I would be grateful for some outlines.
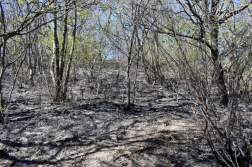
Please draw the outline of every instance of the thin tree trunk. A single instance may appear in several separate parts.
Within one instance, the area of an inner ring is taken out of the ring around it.
[[[28,49],[28,64],[29,74],[29,78],[31,86],[34,86],[34,81],[33,77],[34,75],[33,71],[32,58],[31,51],[32,49],[30,44],[27,49]],[[29,33],[27,38],[28,38],[26,41],[27,45],[31,40],[31,34]],[[29,32],[29,25],[27,29]]]
[[[1,61],[2,61],[1,63],[2,67],[1,67],[0,82],[0,114],[2,114],[4,108],[4,104],[3,91],[2,93],[3,89],[2,82],[3,81],[3,77],[5,70],[5,56],[6,44],[7,40],[4,36],[3,43],[3,45],[1,49],[0,47],[0,53],[2,54],[1,57]],[[1,51],[2,50],[2,53]]]
[[[61,50],[60,55],[60,67],[59,78],[61,82],[63,78],[63,76],[65,60],[67,45],[67,30],[68,32],[67,23],[68,16],[67,11],[68,10],[67,7],[68,9],[67,4],[69,2],[65,1],[64,17],[64,21],[63,19],[64,24],[64,28],[62,36],[63,38]]]
[[[130,91],[131,87],[130,78],[130,71],[132,55],[132,51],[134,42],[135,34],[137,28],[135,24],[131,38],[130,49],[128,55],[128,59],[127,74],[127,100],[126,109],[129,110],[130,108]]]
[[[8,38],[4,36],[1,41],[2,43],[0,47],[1,61],[1,65],[2,65],[1,69],[0,80],[0,114],[2,114],[4,106],[4,101],[3,94],[2,90],[3,91],[2,83],[3,77],[5,70],[5,53],[7,40]],[[4,12],[3,10],[2,3],[0,3],[1,17],[2,28],[4,33],[6,33],[6,29],[5,20]]]
[[[73,55],[75,42],[76,34],[76,28],[77,20],[77,16],[76,1],[72,2],[74,3],[74,21],[73,25],[72,40],[72,45],[69,57],[70,57],[67,67],[67,69],[64,85],[63,96],[63,100],[66,100],[67,87],[70,73],[71,66]]]
[[[52,75],[56,78],[54,78],[55,82],[55,94],[54,101],[57,101],[57,103],[60,99],[60,78],[59,74],[60,70],[59,63],[60,59],[59,54],[59,44],[57,32],[57,12],[55,8],[55,12],[53,14],[53,46],[53,58],[51,64],[52,64],[52,68],[53,72],[51,72],[55,75]],[[55,0],[54,3],[54,7],[56,7],[57,0]],[[54,70],[54,60],[55,62],[55,73]]]
[[[159,50],[158,39],[158,34],[155,30],[154,35],[154,39],[155,53],[154,51],[155,59],[155,70],[154,72],[155,82],[158,80],[159,76],[162,76],[160,66]]]
[[[55,55],[54,53],[51,60],[50,71],[51,74],[53,85],[55,88],[56,86],[55,71]],[[43,62],[43,57],[41,54],[41,60],[42,58],[41,62]],[[43,70],[43,67],[42,68]]]
[[[211,56],[214,63],[215,73],[215,77],[218,88],[218,92],[220,97],[220,104],[225,105],[229,104],[228,103],[228,96],[226,86],[225,87],[224,72],[221,63],[219,59],[219,55],[218,40],[219,30],[218,26],[220,26],[214,21],[212,21],[212,23],[210,26],[210,34],[212,45],[211,52]],[[214,19],[216,18],[212,18],[212,20]]]
[[[130,60],[131,62],[130,58],[131,60],[130,56],[128,56],[128,60],[127,73],[127,101],[126,108],[127,110],[130,109],[130,89],[131,88],[130,81]]]
[[[134,82],[133,87],[133,99],[132,102],[133,100],[133,104],[134,106],[135,98],[135,92],[137,80],[138,73],[139,61],[139,52],[138,55],[138,59],[136,63],[137,63],[137,65],[136,69]]]

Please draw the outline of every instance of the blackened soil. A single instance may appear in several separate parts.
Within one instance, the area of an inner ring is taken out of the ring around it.
[[[5,112],[5,119],[0,126],[0,166],[85,166],[91,166],[95,167],[102,166],[147,166],[165,167],[169,166],[173,167],[220,166],[216,161],[206,143],[199,127],[200,121],[197,122],[194,118],[195,111],[192,110],[192,104],[186,102],[187,100],[177,95],[176,91],[172,92],[167,92],[159,85],[147,85],[141,72],[137,80],[135,103],[130,110],[125,110],[126,96],[125,75],[122,71],[119,79],[116,70],[105,69],[100,80],[99,90],[97,95],[98,82],[97,79],[89,83],[87,78],[83,69],[79,69],[76,80],[69,85],[68,101],[64,103],[54,104],[51,97],[46,84],[37,79],[37,86],[32,87],[24,83],[20,87],[16,86],[13,93],[7,112]],[[10,92],[13,78],[10,75],[6,77],[4,88],[4,96],[7,98]],[[184,85],[175,85],[174,88],[182,93],[188,88]]]

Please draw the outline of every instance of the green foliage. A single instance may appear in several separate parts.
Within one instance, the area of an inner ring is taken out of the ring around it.
[[[18,0],[18,4],[20,5],[23,1],[24,0]]]
[[[104,14],[110,7],[111,9],[111,5],[108,3],[101,5],[100,8]]]
[[[79,15],[84,19],[87,17],[90,17],[90,13],[89,15],[86,10],[81,10],[83,11],[80,11]]]

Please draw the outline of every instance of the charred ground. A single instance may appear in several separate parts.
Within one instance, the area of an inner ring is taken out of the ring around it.
[[[0,141],[1,147],[0,154],[2,166],[92,166],[96,167],[101,166],[179,166],[183,167],[188,166],[220,166],[214,158],[205,140],[200,128],[200,120],[196,120],[194,116],[200,113],[192,109],[192,105],[187,100],[173,92],[164,90],[159,84],[151,85],[146,84],[143,73],[141,71],[137,79],[135,103],[129,111],[124,109],[125,97],[125,74],[121,71],[119,76],[116,68],[105,68],[102,72],[101,78],[103,81],[100,88],[98,96],[96,80],[88,83],[87,70],[80,68],[77,71],[77,78],[70,84],[69,95],[69,99],[66,103],[54,104],[48,90],[47,84],[42,82],[37,78],[38,84],[34,88],[24,83],[17,85],[14,90],[5,118],[5,122],[2,122],[1,127]],[[11,72],[7,72],[4,87],[4,95],[7,98],[11,89],[13,79]],[[176,89],[186,96],[189,87],[184,84],[175,84]]]

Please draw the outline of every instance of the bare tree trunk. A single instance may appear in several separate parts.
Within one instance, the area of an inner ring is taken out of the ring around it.
[[[130,90],[131,86],[130,81],[130,64],[131,58],[129,55],[128,59],[127,74],[127,101],[126,108],[127,110],[130,109]]]
[[[3,91],[2,93],[3,89],[2,82],[3,81],[3,77],[5,70],[5,56],[6,44],[7,40],[4,36],[3,43],[2,47],[0,47],[1,59],[2,63],[1,61],[2,68],[1,66],[0,81],[0,114],[2,114],[4,108],[4,104]]]
[[[131,87],[130,78],[130,70],[132,59],[132,53],[134,42],[135,34],[137,29],[136,24],[133,29],[133,32],[131,38],[129,51],[128,56],[127,76],[127,100],[126,109],[129,110],[130,108],[130,91]]]
[[[219,59],[219,53],[218,42],[219,26],[214,19],[216,18],[210,18],[212,19],[210,23],[210,34],[212,45],[211,51],[211,55],[214,65],[215,73],[214,73],[217,85],[220,98],[220,104],[225,105],[229,104],[228,103],[228,98],[226,86],[225,87],[224,72],[221,63]]]
[[[34,86],[34,81],[33,77],[34,75],[32,61],[32,54],[31,56],[32,49],[30,44],[27,49],[28,51],[28,64],[29,74],[29,78],[31,86]],[[27,38],[28,38],[26,42],[28,44],[31,40],[31,33],[29,33]],[[27,28],[28,32],[29,30],[29,25]]]
[[[60,59],[59,54],[59,44],[57,32],[57,12],[55,8],[55,12],[53,14],[53,46],[53,56],[51,64],[51,73],[53,73],[53,79],[55,83],[55,94],[54,101],[59,101],[60,99],[60,80],[59,76],[60,68],[59,63]],[[54,0],[54,7],[56,6],[57,0]],[[55,64],[54,66],[54,62],[55,60]],[[55,70],[54,72],[54,68],[55,66]]]
[[[63,94],[63,100],[66,100],[67,86],[69,78],[71,66],[73,55],[75,42],[76,34],[76,28],[77,20],[77,16],[76,1],[72,2],[74,3],[74,20],[73,24],[72,39],[72,45],[69,57],[70,57],[67,67],[65,81],[63,87],[64,87]]]
[[[132,102],[133,100],[133,104],[134,106],[135,98],[135,92],[137,80],[138,73],[139,61],[139,52],[138,54],[138,59],[136,63],[138,63],[136,65],[137,67],[136,68],[135,77],[133,85],[133,99]]]
[[[63,3],[65,3],[64,16],[63,22],[64,24],[63,32],[62,36],[63,38],[61,50],[60,55],[60,65],[59,78],[61,82],[63,78],[63,76],[65,63],[65,59],[67,46],[67,30],[68,32],[67,23],[68,16],[67,11],[68,10],[67,3],[68,3],[67,0]]]
[[[3,89],[2,84],[3,76],[5,69],[5,56],[6,46],[7,40],[8,38],[4,36],[4,38],[3,36],[1,42],[0,46],[1,62],[2,68],[1,66],[0,81],[0,114],[2,114],[4,106],[4,104],[3,91],[2,93]],[[3,6],[2,8],[2,3],[0,3],[1,17],[1,21],[4,34],[5,33],[6,33],[5,19],[4,15]]]
[[[160,62],[159,49],[158,38],[158,34],[155,30],[154,35],[154,46],[155,50],[154,48],[155,53],[154,51],[155,55],[154,53],[155,57],[155,69],[154,73],[155,81],[156,82],[161,75],[162,77],[160,66]]]
[[[54,88],[56,86],[55,71],[55,56],[54,53],[51,60],[50,71],[51,75]],[[43,62],[43,57],[41,54],[41,60],[42,58],[41,62]]]

